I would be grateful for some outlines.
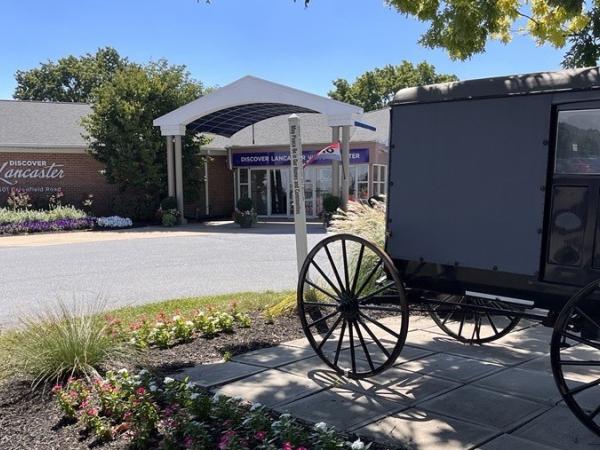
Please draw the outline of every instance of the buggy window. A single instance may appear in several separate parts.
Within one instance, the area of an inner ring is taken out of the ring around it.
[[[600,109],[560,111],[558,117],[555,172],[561,174],[600,174]]]

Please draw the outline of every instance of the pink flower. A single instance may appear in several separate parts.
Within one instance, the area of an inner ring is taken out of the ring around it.
[[[98,410],[94,408],[91,408],[86,411],[87,415],[92,416],[97,416],[98,414]]]
[[[185,448],[189,448],[193,447],[194,443],[193,438],[189,436],[185,436],[184,441],[183,443]]]
[[[294,449],[293,445],[289,442],[284,442],[281,448],[281,450],[294,450]]]
[[[302,446],[303,447],[299,447],[295,450],[309,450],[307,448]]]
[[[147,392],[146,391],[144,387],[140,387],[136,390],[136,394],[139,395],[143,395]]]
[[[255,439],[261,442],[265,440],[267,433],[264,431],[260,431],[255,434]]]
[[[52,388],[52,392],[56,394],[57,393],[61,391],[62,390],[62,386],[61,384],[57,384]]]
[[[123,416],[123,420],[126,421],[130,419],[133,414],[131,411],[126,411]]]

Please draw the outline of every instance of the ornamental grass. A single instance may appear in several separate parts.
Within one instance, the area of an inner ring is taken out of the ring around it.
[[[83,307],[76,303],[71,307],[60,301],[55,306],[47,308],[35,317],[21,319],[22,326],[19,330],[9,333],[0,341],[0,352],[6,356],[1,368],[5,376],[17,376],[30,380],[33,387],[53,383],[75,376],[90,378],[98,376],[99,371],[111,363],[128,360],[135,356],[136,352],[132,345],[110,334],[109,324],[100,313],[104,302],[96,301],[91,306]]]

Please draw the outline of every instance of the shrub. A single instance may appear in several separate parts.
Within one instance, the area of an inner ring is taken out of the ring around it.
[[[178,207],[177,201],[176,197],[171,196],[163,199],[160,204],[160,208],[164,211],[172,209],[177,209]]]
[[[325,194],[323,198],[323,208],[325,212],[332,214],[336,212],[340,207],[341,205],[341,201],[340,197],[330,194]]]
[[[91,308],[84,310],[75,303],[72,309],[60,301],[56,306],[47,309],[34,318],[22,319],[23,329],[11,334],[1,342],[8,357],[5,369],[11,373],[30,378],[34,387],[40,385],[74,376],[92,377],[98,375],[98,370],[109,363],[116,362],[122,358],[130,358],[133,354],[133,348],[110,334],[108,322],[98,314],[102,304],[98,302]]]
[[[9,207],[13,210],[17,210],[26,209],[32,206],[31,203],[31,197],[24,190],[16,188],[11,188],[6,202],[8,207]]]
[[[247,197],[243,197],[238,200],[236,205],[238,210],[241,212],[252,211],[253,209],[253,204],[251,199]]]
[[[177,216],[174,214],[169,210],[169,211],[163,213],[161,221],[163,226],[170,227],[177,225]]]
[[[0,224],[40,221],[53,221],[67,219],[84,219],[88,217],[86,212],[75,208],[72,206],[58,206],[50,211],[44,210],[15,210],[8,208],[0,208]]]

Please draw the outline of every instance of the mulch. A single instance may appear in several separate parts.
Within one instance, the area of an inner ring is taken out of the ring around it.
[[[0,450],[19,450],[58,449],[62,450],[99,448],[103,450],[128,448],[125,439],[118,440],[98,446],[92,437],[88,436],[81,426],[63,421],[62,415],[48,392],[32,392],[30,384],[22,382],[10,382],[0,385]],[[272,323],[267,323],[259,313],[250,313],[252,324],[249,328],[236,328],[232,334],[224,333],[210,339],[202,338],[164,350],[154,349],[145,352],[142,365],[154,371],[160,376],[182,368],[223,359],[225,352],[232,356],[257,349],[276,345],[281,342],[298,338],[303,336],[298,318],[294,314],[274,318]],[[128,368],[136,368],[130,364]]]

